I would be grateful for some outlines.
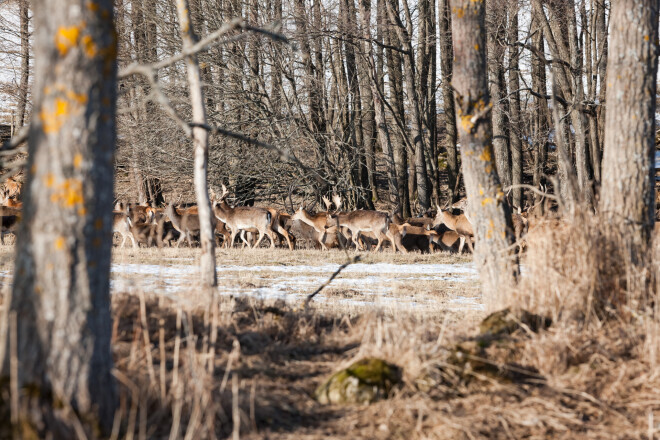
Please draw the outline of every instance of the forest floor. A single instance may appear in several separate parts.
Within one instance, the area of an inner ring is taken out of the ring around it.
[[[309,251],[219,249],[217,257],[219,288],[210,292],[197,285],[195,273],[199,249],[114,249],[112,274],[113,350],[122,401],[116,424],[118,437],[155,438],[340,439],[613,438],[650,439],[660,434],[660,378],[644,359],[647,347],[639,341],[648,333],[646,327],[579,329],[562,326],[538,330],[529,322],[511,327],[504,336],[484,335],[480,323],[487,313],[482,305],[476,273],[470,255],[362,253],[359,263],[348,266],[305,309],[303,300],[356,253]],[[380,358],[401,368],[401,383],[395,386],[388,399],[369,404],[322,405],[315,400],[314,392],[334,372],[369,356]],[[0,247],[0,270],[4,281],[11,276],[11,246]]]

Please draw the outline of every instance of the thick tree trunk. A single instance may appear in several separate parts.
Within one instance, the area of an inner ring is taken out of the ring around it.
[[[201,127],[194,127],[192,131],[194,151],[194,181],[200,224],[200,240],[201,244],[200,267],[201,283],[207,287],[213,287],[217,285],[217,280],[215,262],[215,244],[214,229],[211,221],[212,217],[211,205],[208,190],[208,131]],[[192,123],[202,125],[207,125],[204,96],[202,88],[201,75],[196,55],[186,56],[186,65],[192,110]],[[183,44],[183,51],[188,50],[197,42],[189,12],[190,8],[187,0],[178,0],[177,9]]]
[[[445,136],[444,145],[447,152],[448,194],[449,198],[453,203],[457,198],[457,181],[459,173],[457,149],[457,132],[455,111],[454,92],[452,86],[453,56],[453,46],[451,28],[451,17],[449,0],[439,0],[439,38],[442,76],[442,89],[444,105],[445,121]]]
[[[455,52],[454,79],[453,83],[456,91],[457,113],[460,121],[459,130],[463,168],[471,218],[473,218],[477,242],[475,250],[475,259],[479,272],[485,299],[492,304],[497,301],[497,293],[515,284],[518,270],[515,258],[508,251],[514,239],[510,213],[504,197],[495,166],[493,155],[490,113],[492,106],[488,92],[487,77],[485,17],[485,2],[469,0],[457,0],[452,2],[452,25]]]
[[[658,58],[657,52],[658,14],[660,4],[659,0],[621,0],[612,4],[611,20],[614,24],[611,39],[608,77],[620,79],[609,84],[607,91],[607,104],[610,109],[607,113],[603,167],[603,179],[600,204],[601,215],[611,225],[617,228],[628,238],[633,262],[638,261],[650,238],[654,227],[654,181],[655,123]]]
[[[18,415],[20,426],[30,425],[44,438],[47,433],[62,438],[75,436],[70,420],[63,419],[62,402],[70,404],[81,419],[109,434],[117,403],[116,385],[112,375],[113,363],[110,346],[111,326],[109,285],[111,246],[115,129],[116,77],[116,42],[112,20],[114,4],[107,0],[98,0],[93,9],[83,0],[35,1],[35,63],[34,109],[28,143],[28,177],[23,194],[24,210],[17,243],[12,295],[5,303],[11,316],[15,316],[16,327],[8,329],[17,339],[18,380],[22,403],[28,406],[28,412]],[[5,355],[3,375],[9,374]]]

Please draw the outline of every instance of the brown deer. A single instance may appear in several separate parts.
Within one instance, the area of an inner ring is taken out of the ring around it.
[[[236,236],[243,230],[248,230],[255,229],[259,234],[259,238],[253,247],[258,247],[263,239],[267,234],[271,241],[271,248],[275,247],[275,234],[271,225],[273,215],[267,208],[251,207],[239,207],[233,208],[226,202],[226,198],[228,191],[224,184],[222,186],[223,191],[218,201],[214,202],[213,210],[216,218],[224,223],[231,231],[229,247],[232,247]],[[242,233],[241,237],[245,243],[249,244]]]
[[[136,242],[131,230],[130,223],[130,217],[124,212],[113,211],[113,231],[121,235],[122,237],[122,241],[120,247],[123,248],[127,238],[130,238],[135,249],[137,246]]]
[[[448,228],[456,232],[459,236],[460,243],[459,248],[459,253],[461,253],[466,242],[471,252],[474,252],[472,243],[474,236],[474,231],[471,223],[467,218],[465,214],[453,215],[450,211],[439,208],[434,224],[436,226],[443,224]]]
[[[181,215],[177,213],[173,206],[169,204],[166,209],[166,214],[173,226],[181,235],[177,242],[176,247],[178,248],[185,238],[192,248],[192,243],[191,234],[197,234],[200,230],[200,223],[198,215],[185,213]],[[215,227],[214,216],[212,219],[214,229]]]

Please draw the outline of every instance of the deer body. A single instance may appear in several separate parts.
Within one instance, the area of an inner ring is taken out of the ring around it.
[[[113,231],[121,235],[122,237],[122,241],[120,247],[123,248],[126,241],[127,237],[131,239],[134,248],[138,247],[137,246],[135,239],[131,231],[128,215],[124,212],[113,211]]]
[[[435,225],[443,224],[450,229],[454,231],[458,234],[460,242],[459,249],[459,253],[461,253],[466,242],[471,252],[473,252],[472,242],[474,235],[474,231],[471,223],[464,214],[454,215],[447,211],[440,209],[437,214],[436,218]]]
[[[315,230],[317,235],[316,239],[323,250],[329,250],[325,243],[325,239],[328,232],[328,216],[327,212],[320,212],[316,214],[311,214],[301,207],[300,207],[291,218],[293,220],[297,220],[310,226]]]
[[[358,250],[360,249],[359,238],[360,233],[365,232],[372,232],[377,237],[378,243],[375,250],[379,250],[384,239],[389,239],[393,244],[393,251],[396,252],[395,238],[390,230],[391,221],[388,214],[383,212],[366,210],[357,210],[352,212],[342,213],[337,213],[330,216],[332,221],[339,227],[345,227],[350,231],[353,242]]]
[[[240,207],[232,208],[223,200],[214,206],[213,210],[216,218],[224,223],[231,231],[231,235],[228,247],[232,247],[236,236],[243,230],[255,230],[259,233],[259,237],[255,245],[257,248],[266,234],[271,239],[271,248],[274,248],[274,232],[271,226],[272,215],[266,208],[250,207]],[[247,242],[242,234],[243,242]]]

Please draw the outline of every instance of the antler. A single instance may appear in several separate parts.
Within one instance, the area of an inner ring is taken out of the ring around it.
[[[220,200],[223,200],[226,196],[228,193],[228,191],[226,187],[223,182],[222,187],[222,194],[220,196]]]
[[[340,196],[337,194],[333,193],[332,200],[334,203],[338,212],[340,209],[342,204],[342,200]]]
[[[331,209],[332,202],[324,195],[322,198],[323,201],[326,206],[326,211],[330,211]]]

